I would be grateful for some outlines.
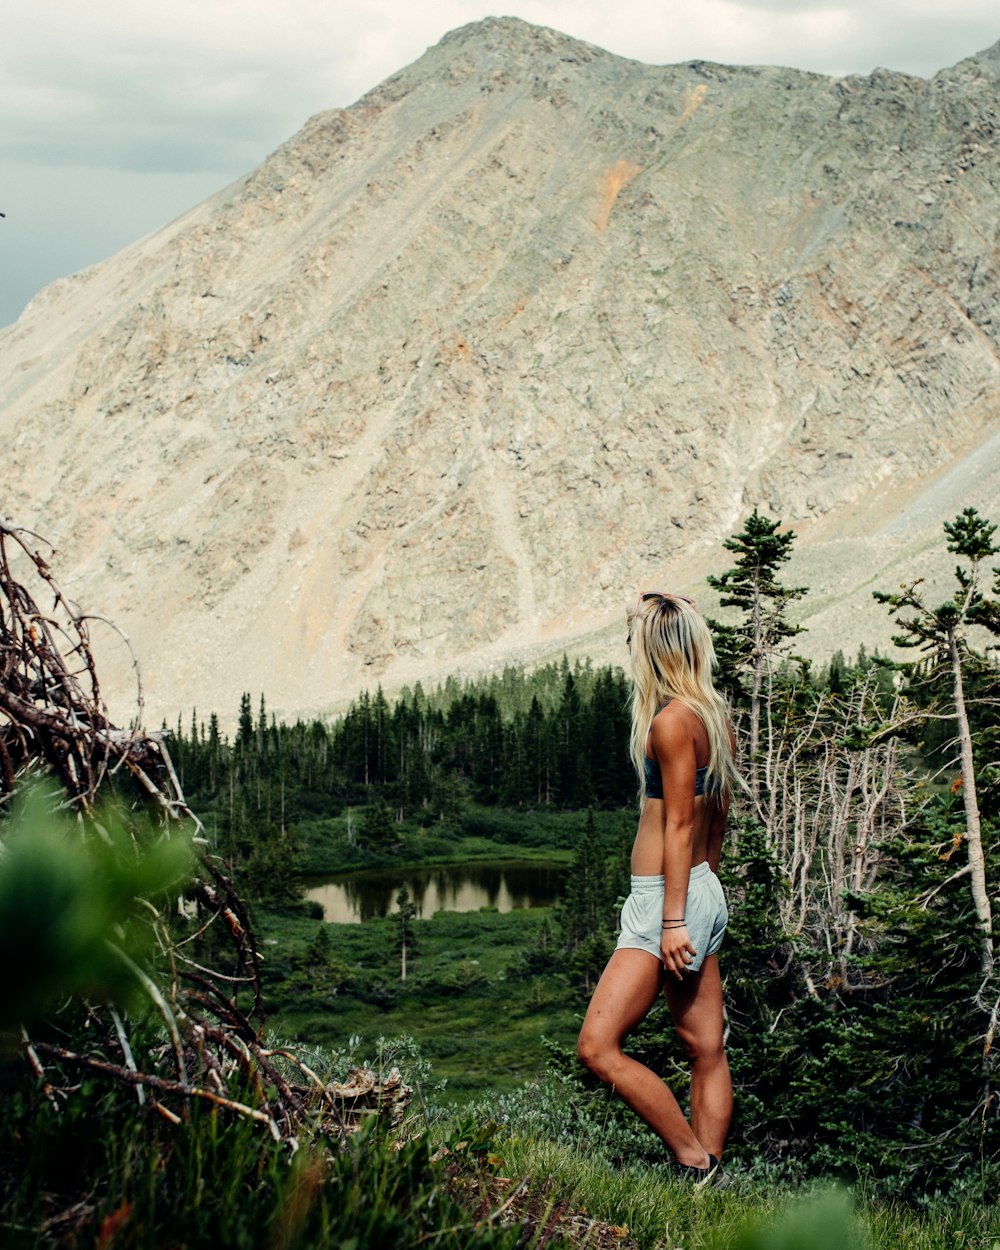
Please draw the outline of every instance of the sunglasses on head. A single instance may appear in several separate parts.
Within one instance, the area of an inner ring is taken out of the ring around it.
[[[653,599],[666,600],[677,600],[685,603],[692,607],[696,607],[696,603],[694,599],[687,596],[670,592],[640,592],[636,605],[637,612],[642,604],[647,601]]]
[[[639,613],[643,603],[649,600],[671,600],[684,602],[696,610],[696,603],[694,599],[683,595],[666,592],[640,592],[635,606],[630,616]],[[631,643],[631,626],[626,638],[626,642],[629,647]]]

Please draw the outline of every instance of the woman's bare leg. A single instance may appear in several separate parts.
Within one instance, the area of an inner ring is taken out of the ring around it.
[[[662,965],[650,954],[642,950],[622,949],[614,952],[594,992],[579,1037],[578,1054],[585,1066],[614,1088],[619,1095],[653,1130],[666,1144],[680,1164],[699,1168],[709,1166],[708,1150],[689,1125],[671,1091],[655,1073],[623,1052],[622,1043],[629,1031],[649,1012],[660,990],[663,977]]]
[[[731,1079],[723,1044],[723,1010],[722,989],[717,958],[709,955],[698,973],[691,974],[681,982],[668,978],[663,988],[678,1034],[691,1063],[691,1126],[698,1139],[712,1155],[721,1158],[732,1116],[733,1098]]]

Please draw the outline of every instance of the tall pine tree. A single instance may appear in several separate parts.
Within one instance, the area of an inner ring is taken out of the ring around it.
[[[876,600],[889,606],[902,632],[893,637],[898,646],[922,649],[930,666],[930,675],[943,671],[948,674],[950,688],[941,700],[957,727],[967,850],[967,865],[973,901],[981,930],[980,964],[984,978],[990,979],[994,963],[991,902],[989,894],[978,797],[978,787],[966,687],[968,675],[989,667],[995,683],[997,670],[970,644],[969,631],[978,627],[994,637],[1000,637],[1000,600],[983,594],[983,563],[1000,550],[993,540],[997,528],[968,507],[952,522],[944,524],[948,551],[963,561],[955,567],[956,587],[953,597],[936,607],[929,606],[921,589],[922,579],[902,587],[897,594],[875,592]],[[996,593],[1000,593],[1000,570],[994,570],[997,576]],[[997,1007],[993,1007],[992,1027],[996,1027]]]
[[[723,546],[737,556],[735,565],[720,576],[708,576],[707,582],[720,593],[720,606],[739,608],[744,618],[734,627],[711,622],[717,641],[723,681],[734,692],[743,691],[747,678],[750,722],[749,741],[749,768],[751,791],[756,805],[760,799],[760,781],[761,715],[766,681],[770,676],[772,660],[786,641],[802,631],[787,619],[787,606],[804,595],[807,588],[783,586],[777,579],[777,571],[790,557],[795,535],[793,531],[779,532],[780,520],[770,520],[755,510],[745,522],[743,530],[725,541]]]

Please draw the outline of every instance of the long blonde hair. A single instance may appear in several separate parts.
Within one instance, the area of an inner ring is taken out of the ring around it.
[[[691,601],[683,597],[658,593],[643,594],[628,614],[628,637],[633,687],[632,703],[631,754],[640,782],[640,796],[645,773],[646,742],[655,715],[668,699],[677,699],[692,709],[705,725],[709,744],[709,758],[704,793],[720,800],[729,797],[740,780],[733,756],[727,705],[714,686],[712,675],[717,660],[708,626]]]

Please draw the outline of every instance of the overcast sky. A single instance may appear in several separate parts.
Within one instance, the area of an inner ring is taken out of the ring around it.
[[[162,0],[30,0],[5,5],[0,40],[0,226],[0,326],[14,320],[28,299],[47,282],[106,257],[168,221],[251,169],[316,111],[346,105],[418,56],[450,29],[491,14],[510,13],[649,63],[674,63],[698,58],[734,64],[778,64],[833,74],[867,73],[878,65],[927,77],[1000,39],[1000,5],[994,0],[519,0],[508,8],[483,0]]]

